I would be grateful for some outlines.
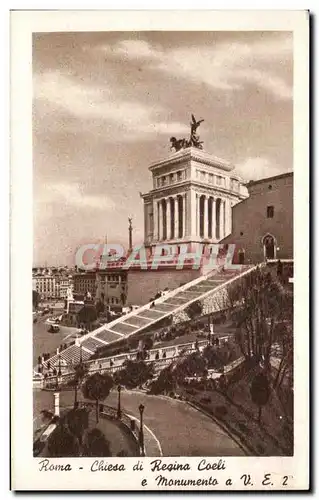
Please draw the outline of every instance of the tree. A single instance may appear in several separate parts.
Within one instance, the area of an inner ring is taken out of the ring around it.
[[[293,303],[291,295],[273,275],[265,268],[257,268],[232,283],[221,297],[217,298],[219,302],[219,308],[228,310],[230,316],[237,326],[235,338],[240,348],[242,353],[246,358],[258,362],[262,360],[267,371],[270,372],[270,361],[271,349],[274,342],[278,341],[281,334],[276,325],[286,321],[292,321],[292,309]]]
[[[77,400],[77,393],[79,384],[81,384],[85,376],[87,375],[88,371],[88,366],[81,362],[75,366],[74,369],[75,374],[74,379],[74,387],[75,391],[74,398],[74,403],[76,406]]]
[[[70,410],[66,416],[66,422],[68,426],[69,431],[77,438],[80,445],[82,444],[82,437],[84,432],[88,427],[89,422],[88,417],[88,411],[84,408],[74,408]]]
[[[112,377],[107,374],[94,373],[87,379],[82,388],[82,391],[85,398],[92,400],[96,402],[96,421],[99,422],[99,401],[103,401],[109,394],[111,389],[113,386],[113,381]]]
[[[50,457],[74,457],[79,456],[79,444],[77,438],[73,435],[71,433],[65,425],[61,424],[54,431],[50,436],[48,440],[48,452]]]
[[[195,319],[198,317],[202,315],[203,305],[200,301],[198,301],[191,303],[185,310],[186,314],[188,315],[191,320]]]
[[[143,361],[138,361],[126,360],[123,365],[123,368],[117,372],[116,371],[115,378],[116,382],[125,386],[129,388],[133,388],[142,386],[145,382],[153,377],[153,368],[152,364],[147,364]]]
[[[149,336],[145,338],[144,343],[144,347],[147,351],[148,350],[152,349],[153,345],[153,341],[152,337]]]
[[[78,316],[78,320],[80,324],[84,323],[89,330],[89,326],[97,319],[97,313],[95,307],[91,306],[86,306],[86,305],[79,311]]]
[[[259,410],[258,415],[258,422],[261,423],[261,419],[262,407],[267,404],[270,394],[270,387],[267,375],[261,372],[256,374],[251,384],[250,391],[253,402],[257,405]]]
[[[284,323],[276,326],[280,329],[280,334],[278,334],[279,340],[278,344],[279,346],[279,351],[276,356],[280,357],[280,362],[277,374],[273,385],[275,389],[279,389],[281,386],[283,381],[287,375],[290,375],[288,379],[290,383],[290,388],[292,385],[293,361],[293,329],[291,323]]]
[[[206,361],[200,353],[194,352],[189,355],[185,358],[179,363],[177,365],[175,369],[176,376],[177,380],[182,381],[187,377],[197,376],[201,376],[205,373],[206,369]]]
[[[176,385],[176,381],[174,375],[171,370],[170,367],[165,367],[160,373],[158,379],[153,382],[151,386],[151,393],[153,394],[168,393],[173,391]]]
[[[103,300],[98,300],[95,306],[97,315],[99,315],[104,312],[105,308],[105,306],[103,302],[101,301]]]
[[[33,290],[32,293],[33,308],[36,310],[40,301],[40,294],[35,290]]]
[[[112,456],[110,448],[110,444],[103,434],[100,429],[94,428],[87,433],[86,440],[84,447],[83,456],[92,457],[108,457]]]

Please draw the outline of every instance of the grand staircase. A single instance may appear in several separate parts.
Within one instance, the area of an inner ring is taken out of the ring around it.
[[[252,271],[255,266],[241,266],[240,270],[226,269],[216,269],[207,274],[171,291],[164,296],[133,311],[87,334],[79,339],[77,343],[64,350],[59,354],[55,355],[44,363],[44,367],[48,368],[49,361],[51,368],[59,364],[62,369],[75,365],[81,360],[86,361],[100,348],[108,344],[113,343],[125,337],[129,337],[135,335],[152,326],[156,327],[156,323],[171,315],[179,312],[186,308],[192,303],[211,295],[217,293],[224,288],[231,282],[240,279],[242,275],[246,274]]]

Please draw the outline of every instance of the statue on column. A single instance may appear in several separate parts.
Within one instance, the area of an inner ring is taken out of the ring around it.
[[[192,120],[190,123],[191,130],[190,132],[190,136],[188,140],[184,138],[178,139],[174,137],[170,138],[171,145],[171,149],[175,149],[176,152],[183,149],[190,147],[194,147],[199,149],[203,149],[203,141],[200,141],[199,135],[197,134],[197,130],[200,125],[204,120],[202,119],[197,121],[193,113],[191,116]]]
[[[132,250],[132,232],[133,228],[132,223],[132,218],[130,217],[128,217],[129,227],[128,225],[129,235],[129,250],[130,254]]]

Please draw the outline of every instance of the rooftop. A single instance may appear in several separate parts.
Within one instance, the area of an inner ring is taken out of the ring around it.
[[[246,185],[246,187],[250,187],[256,185],[260,183],[268,182],[276,180],[287,177],[292,177],[293,175],[293,171],[282,174],[279,174],[279,175],[261,179],[254,181],[250,181],[244,185]]]

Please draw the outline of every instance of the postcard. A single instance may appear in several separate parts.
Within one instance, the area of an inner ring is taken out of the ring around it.
[[[309,249],[309,13],[303,11],[20,11],[11,12],[11,166],[12,178],[11,299],[12,489],[16,491],[100,490],[105,491],[292,491],[309,489]]]

